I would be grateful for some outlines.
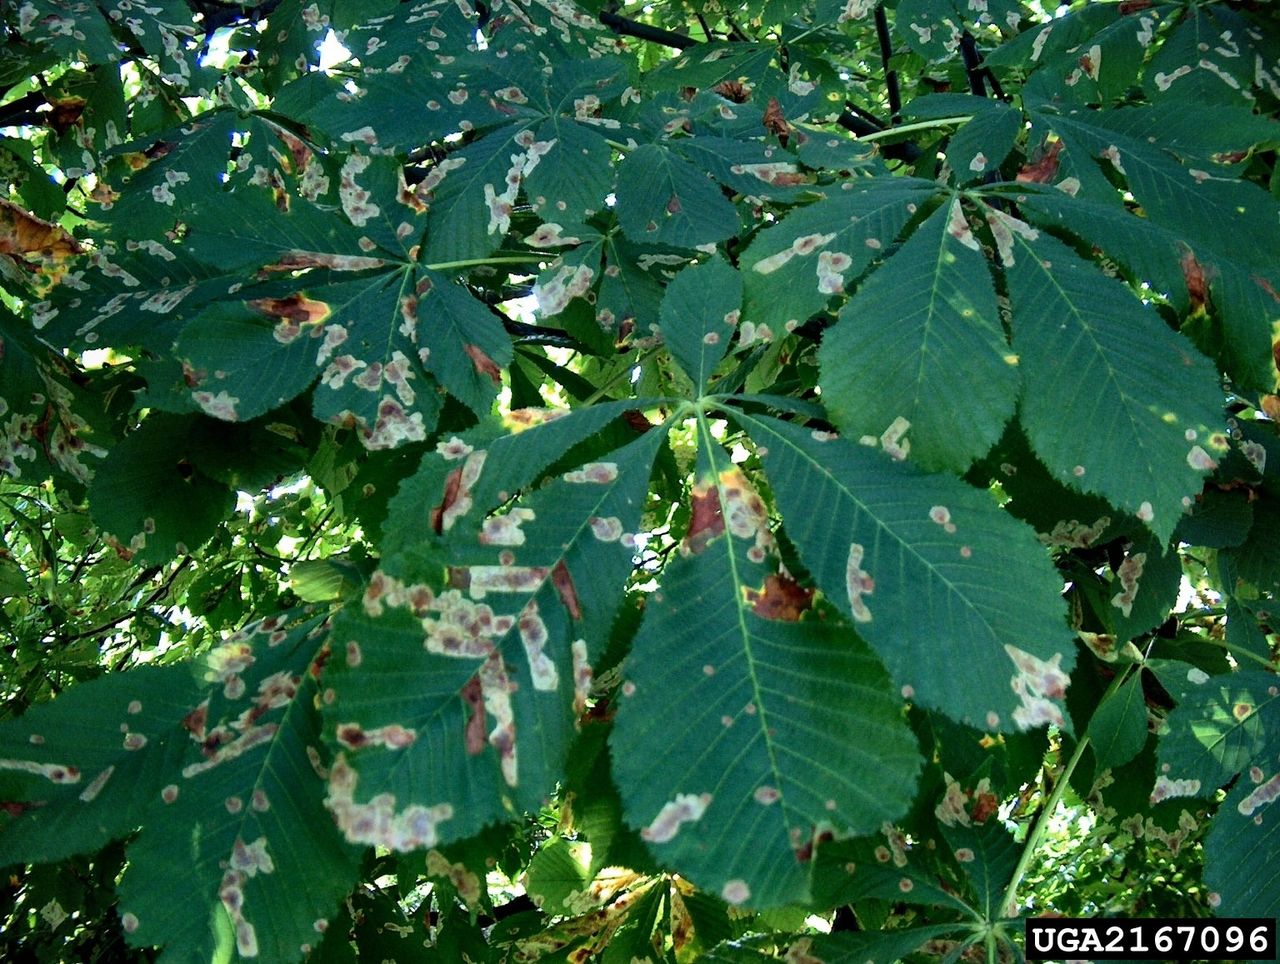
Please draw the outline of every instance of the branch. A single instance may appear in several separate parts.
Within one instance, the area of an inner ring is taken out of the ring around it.
[[[655,27],[619,16],[611,9],[603,9],[599,15],[599,21],[619,35],[632,36],[681,50],[700,45],[699,41],[685,35]],[[895,123],[901,111],[901,99],[896,72],[888,68],[891,50],[887,21],[881,7],[876,8],[876,22],[885,72],[889,103]],[[885,126],[875,118],[851,104],[847,104],[846,109],[835,123],[858,136],[864,136],[884,130]],[[888,158],[912,162],[920,156],[920,149],[914,143],[885,145],[881,152]]]
[[[14,100],[0,106],[0,127],[24,124],[44,124],[52,114],[39,115],[35,113],[36,109],[42,106],[47,106],[49,102],[44,93],[38,90],[34,90]]]
[[[900,119],[902,104],[896,71],[890,69],[890,61],[892,54],[892,47],[887,18],[882,4],[877,4],[875,11],[875,24],[887,89],[892,124]]]
[[[984,78],[984,69],[981,65],[981,57],[978,52],[975,39],[969,31],[965,30],[961,37],[961,52],[971,93],[976,96],[985,98],[987,94]]]
[[[598,17],[599,21],[618,35],[634,37],[676,49],[683,50],[699,45],[699,41],[686,35],[656,27],[620,16],[610,9],[602,9]]]

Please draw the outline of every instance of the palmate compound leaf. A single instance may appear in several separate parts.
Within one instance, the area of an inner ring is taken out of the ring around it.
[[[651,467],[666,432],[655,428],[617,451],[563,473],[507,507],[513,496],[564,451],[637,402],[585,410],[481,447],[455,437],[442,443],[398,495],[386,530],[412,533],[390,539],[363,599],[338,617],[333,634],[338,654],[330,671],[325,714],[340,755],[331,772],[328,805],[349,840],[410,851],[462,838],[522,810],[537,810],[554,790],[590,687],[592,662],[600,653],[631,569]]]
[[[836,425],[849,436],[879,436],[900,418],[909,422],[911,459],[926,468],[962,471],[996,442],[1014,411],[1019,383],[1016,363],[1004,335],[991,276],[957,198],[949,200],[926,220],[891,258],[862,284],[840,312],[840,322],[824,335],[820,354],[822,398]]]
[[[789,536],[821,590],[854,622],[859,634],[876,650],[905,696],[967,724],[994,731],[1025,730],[1050,722],[1067,726],[1061,703],[1075,656],[1060,597],[1061,582],[1032,530],[1000,509],[987,494],[946,475],[923,474],[870,449],[824,433],[763,416],[734,414],[758,447]]]
[[[1096,493],[1143,522],[1165,543],[1227,445],[1221,413],[1222,397],[1214,367],[1184,336],[1169,329],[1149,306],[1143,304],[1120,282],[1106,277],[1060,242],[992,208],[988,217],[1001,251],[1013,317],[1013,341],[1024,383],[1020,419],[1035,452],[1058,480],[1086,492]]]
[[[810,595],[769,563],[773,543],[763,502],[703,425],[689,533],[650,601],[627,663],[611,745],[615,773],[627,817],[661,861],[732,904],[763,908],[808,900],[815,847],[832,835],[868,834],[900,816],[909,806],[922,760],[880,664],[846,627],[800,617]]]
[[[1205,880],[1215,912],[1224,916],[1275,916],[1280,909],[1280,886],[1276,886],[1280,863],[1280,730],[1280,676],[1256,671],[1246,671],[1211,677],[1191,667],[1188,676],[1191,686],[1167,719],[1167,730],[1159,741],[1160,772],[1151,798],[1153,802],[1175,796],[1209,796],[1239,773],[1239,777],[1214,816],[1205,845]]]
[[[59,698],[0,728],[0,791],[13,815],[0,838],[0,863],[53,860],[93,850],[142,828],[128,849],[128,869],[120,884],[122,924],[129,942],[137,946],[164,945],[166,960],[229,960],[233,946],[243,958],[288,962],[303,957],[303,944],[317,944],[325,921],[355,881],[356,862],[323,809],[322,763],[316,710],[318,662],[326,653],[327,622],[303,611],[268,618],[237,632],[200,661],[113,674],[75,687]]]

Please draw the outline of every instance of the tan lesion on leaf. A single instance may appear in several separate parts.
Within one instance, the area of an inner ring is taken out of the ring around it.
[[[36,761],[20,759],[0,759],[0,771],[9,770],[23,772],[42,777],[56,784],[74,784],[79,782],[81,778],[81,773],[79,769],[73,766],[54,763],[40,763]]]
[[[1016,667],[1010,683],[1021,704],[1013,710],[1013,719],[1019,729],[1026,730],[1048,723],[1063,727],[1064,719],[1060,706],[1053,701],[1062,699],[1070,681],[1068,675],[1060,669],[1062,653],[1056,653],[1047,661],[1010,644],[1005,644],[1004,648]]]
[[[858,543],[851,543],[846,565],[846,587],[852,616],[856,622],[870,622],[872,615],[863,598],[875,591],[875,579],[862,568],[865,554],[865,547]]]
[[[897,416],[880,436],[880,443],[885,452],[895,461],[901,461],[906,459],[910,451],[910,440],[904,437],[911,427],[911,422],[903,416]]]
[[[497,641],[515,626],[515,618],[509,615],[495,615],[490,606],[467,599],[458,589],[450,589],[438,595],[421,621],[425,631],[424,644],[427,651],[439,655],[467,658],[486,658],[495,651]]]
[[[740,469],[734,466],[721,472],[717,481],[725,526],[731,534],[740,538],[752,540],[754,544],[746,553],[752,562],[763,562],[767,552],[773,548],[774,539],[769,527],[768,513],[765,503]]]
[[[473,599],[483,599],[489,593],[530,593],[536,591],[546,580],[550,571],[547,567],[535,566],[499,565],[495,566],[471,566],[467,571],[469,577],[468,590]]]
[[[1126,619],[1131,615],[1132,607],[1139,589],[1139,581],[1142,575],[1147,558],[1146,553],[1134,553],[1125,557],[1118,568],[1116,573],[1121,585],[1121,590],[1111,600],[1111,605],[1121,610]]]
[[[303,270],[310,268],[326,268],[337,271],[360,271],[387,266],[391,263],[387,259],[365,256],[327,253],[295,249],[291,249],[284,252],[278,261],[259,269],[264,275],[275,272],[289,272]]]
[[[356,750],[369,747],[378,746],[388,749],[404,749],[416,743],[417,735],[415,730],[396,724],[389,724],[372,729],[365,730],[360,724],[352,722],[338,725],[335,732],[335,738],[340,745],[351,750]]]
[[[610,484],[618,479],[618,465],[613,462],[594,462],[584,464],[578,469],[563,474],[564,481],[575,484]]]
[[[504,662],[499,654],[494,654],[480,668],[478,673],[485,712],[494,719],[494,724],[488,735],[488,742],[497,752],[502,776],[507,785],[514,787],[518,782],[518,763],[514,715],[511,698],[516,686],[507,673]]]
[[[356,180],[371,164],[371,158],[354,152],[344,162],[340,171],[339,198],[342,209],[354,226],[361,227],[381,214],[381,208],[372,201],[370,192],[358,184]]]
[[[428,852],[426,859],[426,869],[428,875],[449,880],[460,897],[469,909],[479,909],[482,893],[479,877],[460,862],[450,862],[444,854],[434,849]]]
[[[1110,516],[1102,516],[1091,525],[1087,525],[1075,519],[1058,521],[1050,532],[1038,534],[1039,541],[1046,546],[1069,548],[1086,548],[1091,545],[1104,533],[1111,523]]]
[[[1193,796],[1199,793],[1202,783],[1196,779],[1189,779],[1171,778],[1163,773],[1157,777],[1152,791],[1149,798],[1149,802],[1154,805],[1172,797],[1185,796]]]
[[[1250,778],[1257,786],[1237,804],[1237,809],[1240,814],[1246,817],[1253,816],[1256,811],[1280,798],[1280,772],[1263,782],[1263,774],[1259,768],[1253,767],[1250,772]]]
[[[523,408],[514,410],[503,416],[503,426],[510,434],[515,434],[547,424],[568,414],[568,410],[564,409],[538,408]]]
[[[712,800],[712,795],[708,793],[696,794],[685,793],[676,795],[674,799],[664,804],[652,821],[640,831],[641,838],[651,843],[663,843],[674,839],[683,824],[694,823],[701,820]]]
[[[536,601],[531,600],[521,614],[517,623],[518,632],[528,660],[534,689],[542,691],[553,691],[558,688],[559,680],[557,668],[545,651],[549,638],[547,627],[540,615]]]
[[[506,513],[487,518],[483,524],[479,539],[481,544],[513,547],[524,545],[525,535],[521,527],[524,523],[536,520],[535,510],[523,507],[515,507]]]
[[[583,639],[576,639],[571,644],[571,654],[574,684],[574,714],[581,715],[586,709],[587,701],[590,695],[593,683],[593,669],[590,663],[587,642]]]
[[[414,803],[398,811],[396,798],[391,793],[382,793],[363,803],[356,803],[355,796],[359,776],[347,762],[343,754],[339,752],[330,769],[326,805],[333,814],[338,827],[349,842],[382,846],[398,852],[406,852],[437,845],[439,837],[439,825],[455,816],[451,802],[440,802],[428,807]]]

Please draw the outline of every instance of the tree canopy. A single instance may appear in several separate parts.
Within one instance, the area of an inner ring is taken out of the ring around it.
[[[685,0],[674,4],[437,0],[27,0],[1,5],[0,394],[0,841],[5,955],[14,959],[664,961],[1017,959],[1024,918],[1040,913],[1263,917],[1280,915],[1280,685],[1273,617],[1280,580],[1280,19],[1267,3],[1179,0],[1044,4],[1014,0]]]

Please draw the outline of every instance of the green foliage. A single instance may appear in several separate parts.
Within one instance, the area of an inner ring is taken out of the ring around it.
[[[1075,3],[1053,14],[1018,0],[746,0],[732,11],[711,3],[606,5],[543,0],[218,3],[33,0],[4,7],[0,91],[0,636],[0,853],[4,955],[15,959],[684,961],[1014,959],[1028,914],[1275,915],[1280,742],[1274,615],[1280,583],[1280,202],[1280,22],[1268,5],[1210,2]]]

